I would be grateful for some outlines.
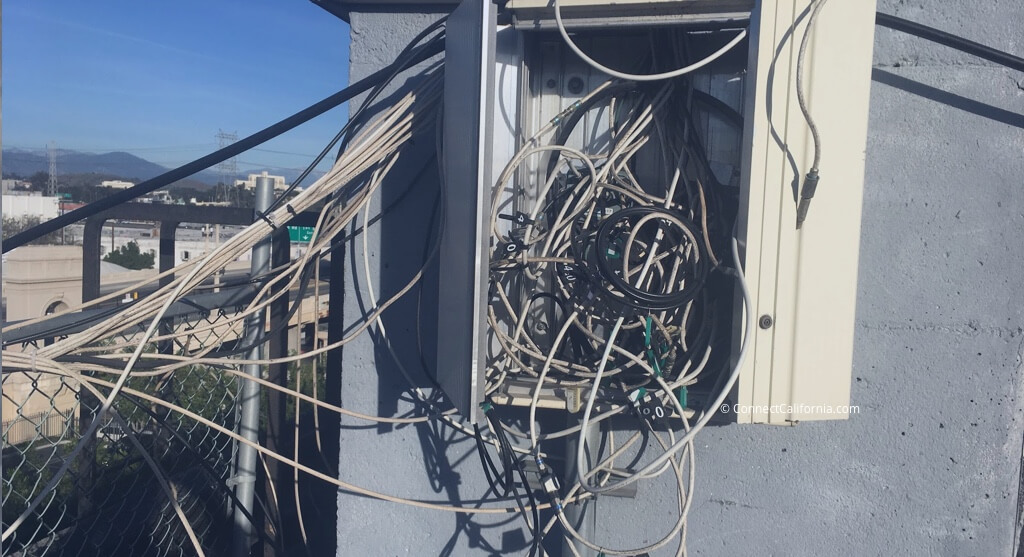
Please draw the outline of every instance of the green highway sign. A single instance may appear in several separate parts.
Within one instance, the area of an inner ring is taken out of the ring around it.
[[[305,243],[309,243],[313,236],[314,228],[312,227],[301,227],[289,226],[288,228],[290,240],[292,242]]]

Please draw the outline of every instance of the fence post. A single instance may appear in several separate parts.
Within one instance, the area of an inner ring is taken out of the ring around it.
[[[238,444],[236,474],[233,479],[238,502],[234,512],[233,553],[235,557],[249,557],[254,525],[246,515],[255,516],[254,498],[257,476],[258,455],[255,448],[245,444]],[[239,435],[254,443],[259,443],[260,411],[260,387],[253,381],[240,379],[240,421],[238,429]],[[251,346],[247,354],[248,359],[260,359],[262,343],[258,343],[264,331],[264,312],[260,310],[246,320],[245,346]],[[269,234],[253,247],[250,275],[254,278],[270,271],[270,236]],[[271,180],[266,177],[258,177],[255,186],[255,211],[260,212],[267,210],[273,202],[273,188]],[[247,376],[260,377],[263,369],[257,364],[248,364],[243,367]]]
[[[278,505],[267,505],[276,513],[276,546],[284,546],[288,534],[295,535],[297,531],[293,499],[294,489],[291,468],[271,459],[268,463],[269,476],[266,480],[265,492],[276,489]],[[267,393],[267,417],[266,446],[270,451],[287,453],[291,449],[293,436],[287,420],[287,399],[283,393],[269,389]],[[287,316],[290,296],[282,282],[271,289],[271,294],[281,297],[270,305],[269,329],[271,334],[267,344],[270,360],[288,356],[288,327]],[[284,267],[290,260],[290,239],[287,227],[282,227],[272,234],[271,262],[273,268]],[[267,380],[287,389],[289,364],[280,363],[269,366]],[[297,324],[301,319],[301,300],[296,300],[300,307],[296,314]],[[265,550],[264,555],[273,553]],[[298,403],[294,409],[298,413]],[[297,391],[302,386],[296,385]]]

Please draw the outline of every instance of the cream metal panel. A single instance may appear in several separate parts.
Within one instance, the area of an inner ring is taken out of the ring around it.
[[[740,422],[784,424],[805,420],[846,418],[849,403],[854,329],[857,269],[875,7],[874,1],[831,2],[822,9],[811,38],[805,74],[810,109],[821,130],[823,150],[820,184],[803,228],[796,231],[794,178],[802,181],[812,157],[811,137],[796,100],[795,83],[797,54],[806,22],[806,0],[762,0],[751,21],[750,76],[754,91],[748,98],[747,130],[749,150],[744,172],[745,193],[741,202],[741,234],[745,239],[745,267],[754,297],[755,316],[770,315],[774,322],[770,328],[753,330],[753,351],[741,372],[739,388]]]

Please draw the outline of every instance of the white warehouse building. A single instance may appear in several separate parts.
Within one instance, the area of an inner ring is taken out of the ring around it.
[[[132,187],[136,184],[128,181],[116,180],[105,180],[100,183],[100,187],[103,187],[115,189],[127,189]]]
[[[4,218],[19,218],[31,216],[37,216],[43,221],[55,218],[60,214],[59,198],[35,195],[30,196],[18,195],[2,195],[2,213]]]

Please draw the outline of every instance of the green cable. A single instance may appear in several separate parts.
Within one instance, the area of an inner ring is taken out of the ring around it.
[[[652,316],[647,316],[645,324],[645,342],[646,354],[655,372],[656,376],[662,376],[662,367],[666,361],[662,360],[660,364],[651,346],[652,322]]]

